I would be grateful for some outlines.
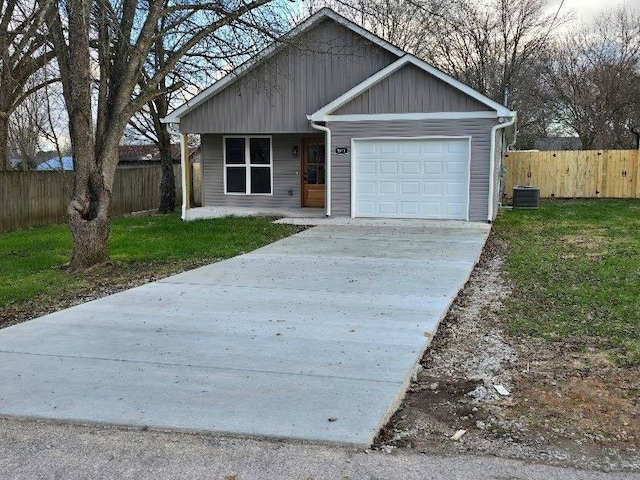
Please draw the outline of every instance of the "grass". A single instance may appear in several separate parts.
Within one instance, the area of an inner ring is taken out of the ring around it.
[[[497,240],[506,245],[507,274],[513,285],[513,295],[505,301],[504,316],[508,320],[512,334],[537,336],[552,341],[568,341],[571,345],[605,354],[621,365],[640,365],[640,201],[599,201],[546,201],[539,210],[508,210],[495,224],[494,231]],[[132,278],[139,282],[252,250],[295,232],[297,227],[271,224],[272,219],[232,217],[183,223],[177,215],[117,219],[112,222],[111,263],[79,274],[68,273],[63,267],[71,256],[71,238],[67,226],[38,228],[0,235],[0,309],[22,305],[35,310],[46,304],[84,292],[96,285],[128,285]]]
[[[70,258],[72,245],[69,229],[65,226],[36,228],[0,235],[0,271],[4,273],[0,278],[0,308],[31,302],[45,303],[73,295],[100,283],[126,283],[131,276],[152,276],[158,273],[167,274],[218,259],[232,257],[252,250],[294,233],[298,227],[272,224],[272,218],[230,217],[218,219],[184,222],[176,215],[158,215],[145,217],[133,217],[117,219],[112,222],[111,262],[82,273],[69,273],[63,268]]]
[[[640,365],[640,200],[559,201],[545,201],[539,210],[509,210],[496,221],[494,232],[497,240],[506,245],[507,274],[513,285],[513,295],[505,301],[504,316],[509,322],[511,334],[538,336],[551,341],[566,341],[580,349],[590,350],[597,354],[604,353],[620,365]]]

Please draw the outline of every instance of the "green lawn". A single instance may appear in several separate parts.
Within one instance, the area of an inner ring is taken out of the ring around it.
[[[230,217],[219,219],[184,222],[176,215],[119,218],[112,222],[111,263],[75,275],[65,271],[64,266],[71,257],[71,236],[68,227],[60,226],[29,229],[0,235],[0,308],[18,304],[37,299],[42,303],[69,296],[90,288],[92,284],[108,282],[126,284],[131,278],[160,273],[167,274],[220,258],[228,258],[257,248],[294,233],[298,227],[272,224],[272,218]]]
[[[577,201],[547,201],[537,210],[509,210],[495,222],[494,237],[506,247],[507,274],[513,286],[513,295],[505,301],[504,315],[510,326],[512,334],[541,336],[549,340],[568,340],[579,349],[588,349],[608,355],[620,365],[640,365],[640,201],[609,200]]]

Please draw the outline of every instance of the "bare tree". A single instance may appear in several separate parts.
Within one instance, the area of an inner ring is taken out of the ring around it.
[[[442,17],[435,35],[443,40],[434,43],[426,58],[445,72],[457,78],[496,101],[503,102],[506,87],[512,84],[529,62],[543,52],[552,35],[568,18],[560,14],[560,8],[547,14],[547,0],[490,0],[483,2],[468,0],[456,0],[451,5],[447,16]]]
[[[8,146],[10,151],[20,159],[20,169],[25,170],[29,170],[35,168],[37,164],[37,155],[40,149],[41,132],[45,127],[47,120],[46,104],[41,91],[37,91],[22,101],[20,105],[16,107],[9,118],[8,131]]]
[[[313,13],[323,7],[331,8],[345,17],[398,47],[419,57],[424,57],[431,47],[434,40],[433,31],[442,16],[446,14],[446,8],[450,2],[443,0],[311,0],[306,2],[302,12],[305,16]]]
[[[570,34],[559,44],[546,72],[545,78],[554,108],[555,120],[570,132],[578,135],[584,149],[601,148],[627,148],[633,146],[633,137],[628,127],[639,125],[640,116],[640,100],[637,95],[640,90],[640,9],[633,10],[627,7],[622,7],[598,17],[592,26],[584,26]]]
[[[52,60],[54,56],[52,51],[49,47],[49,41],[43,27],[44,14],[52,5],[51,0],[3,0],[0,5],[0,169],[8,169],[8,124],[10,115],[29,95],[44,85],[37,83],[28,84],[34,74]]]
[[[227,71],[264,48],[267,40],[272,40],[286,28],[286,22],[282,22],[271,25],[273,29],[258,36],[237,36],[233,30],[218,31],[206,37],[187,54],[179,59],[170,73],[160,80],[159,89],[166,92],[150,101],[130,119],[130,125],[141,137],[156,144],[160,155],[162,174],[160,189],[161,193],[159,213],[168,213],[175,210],[176,195],[175,180],[172,160],[171,137],[161,119],[168,115],[170,106],[183,102],[182,97],[190,91],[196,91],[203,85],[210,84],[212,73]],[[154,72],[161,68],[181,46],[177,35],[158,35],[153,48],[142,71],[141,88],[150,79]],[[159,22],[158,31],[164,30],[169,19],[163,16]],[[178,91],[173,89],[179,85]]]
[[[49,11],[46,20],[57,55],[66,106],[69,113],[69,130],[74,156],[74,189],[68,209],[68,216],[73,238],[73,250],[70,269],[82,269],[105,261],[109,258],[110,208],[114,175],[118,160],[118,144],[132,115],[157,98],[178,89],[180,85],[165,85],[163,81],[181,59],[188,55],[204,39],[217,33],[230,32],[239,38],[255,38],[270,34],[278,12],[269,6],[270,0],[241,1],[233,0],[168,2],[164,0],[122,0],[117,2],[104,0],[54,0],[55,8]],[[149,56],[157,44],[158,38],[173,36],[176,46],[161,64],[145,73]],[[94,115],[92,98],[94,83],[96,87],[97,107]]]

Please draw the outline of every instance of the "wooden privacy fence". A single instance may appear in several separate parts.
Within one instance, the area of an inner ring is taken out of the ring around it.
[[[583,151],[518,151],[508,152],[505,161],[505,194],[511,198],[514,186],[540,186],[540,196],[544,198],[552,197],[561,198],[640,198],[640,182],[638,178],[640,171],[640,150],[587,150]]]
[[[9,171],[0,173],[0,233],[31,227],[65,223],[67,206],[73,186],[73,172],[50,171],[42,172],[29,172]],[[147,167],[116,169],[111,210],[112,215],[120,215],[140,211],[157,209],[160,202],[160,193],[161,167]],[[176,176],[177,204],[181,205],[181,177],[180,166],[174,166],[174,172]]]

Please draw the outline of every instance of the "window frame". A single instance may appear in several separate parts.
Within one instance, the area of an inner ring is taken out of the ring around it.
[[[272,135],[224,135],[222,139],[223,172],[224,195],[246,196],[273,196],[273,140]],[[251,174],[252,168],[269,168],[270,188],[270,193],[251,193]],[[245,142],[245,163],[227,163],[226,146],[226,140],[229,138],[242,138]],[[269,139],[269,163],[258,163],[252,165],[250,151],[251,145],[251,139],[256,139],[258,138]],[[228,192],[227,171],[228,167],[245,168],[245,192]]]

